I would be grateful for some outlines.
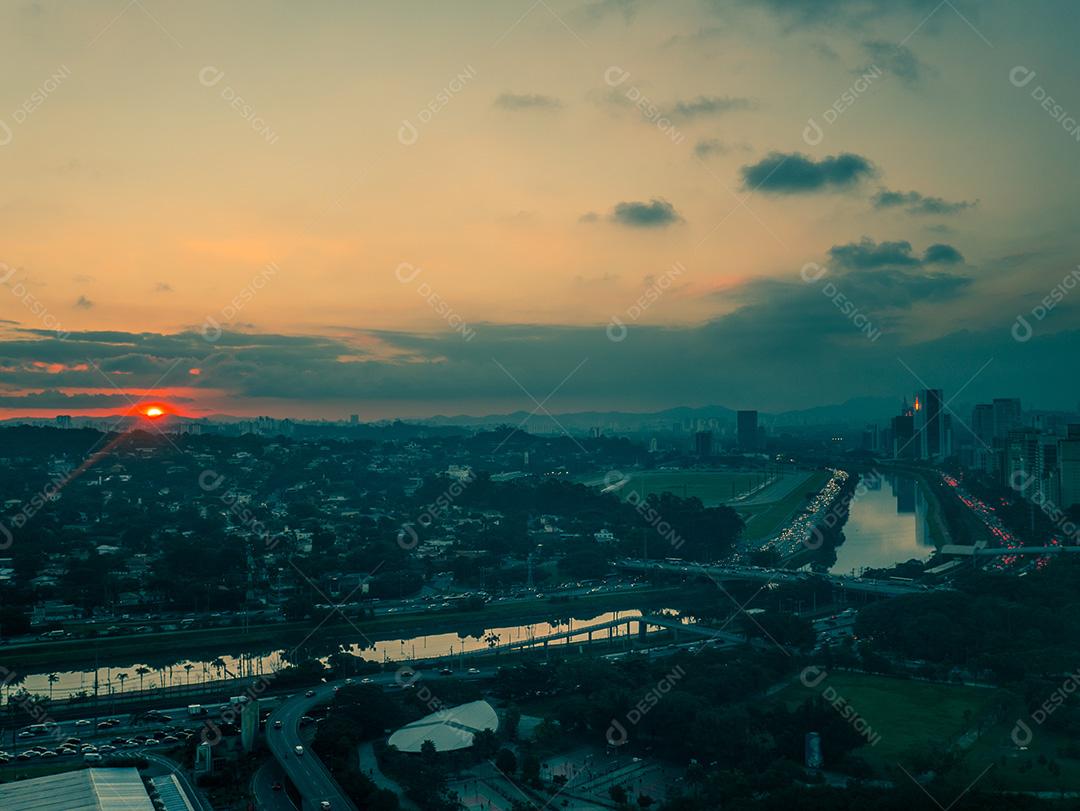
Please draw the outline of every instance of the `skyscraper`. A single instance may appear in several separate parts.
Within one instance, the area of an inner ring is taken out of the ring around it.
[[[745,452],[759,450],[758,414],[757,410],[739,410],[737,414],[737,440],[739,448]]]
[[[1021,402],[1019,398],[994,398],[993,403],[993,437],[998,446],[1004,447],[1008,439],[1009,432],[1020,427],[1022,423]]]
[[[919,458],[924,460],[939,461],[950,455],[947,426],[944,411],[944,401],[941,389],[925,389],[917,393],[914,406],[915,418],[915,430],[918,436]]]
[[[700,431],[695,434],[695,450],[698,457],[709,457],[713,455],[713,434],[709,431]]]
[[[1080,425],[1069,425],[1067,438],[1059,440],[1057,456],[1059,487],[1059,506],[1063,509],[1068,509],[1074,505],[1080,504]]]

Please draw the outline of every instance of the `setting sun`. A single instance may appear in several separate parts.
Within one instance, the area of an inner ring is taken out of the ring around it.
[[[157,406],[150,406],[142,413],[149,418],[157,418],[163,416],[165,412],[163,409]]]

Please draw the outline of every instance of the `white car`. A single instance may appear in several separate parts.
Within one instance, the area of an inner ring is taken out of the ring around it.
[[[74,722],[74,726],[79,727],[92,725],[92,721],[87,719],[79,719]]]
[[[301,745],[295,745],[294,751],[297,756],[303,756],[304,752],[304,747]]]

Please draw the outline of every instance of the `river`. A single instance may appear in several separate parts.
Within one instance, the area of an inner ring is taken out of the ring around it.
[[[46,672],[29,672],[21,681],[13,681],[6,689],[6,693],[24,688],[33,694],[53,696],[58,699],[82,690],[93,695],[96,675],[99,696],[125,690],[199,683],[241,673],[253,675],[272,672],[292,662],[288,650],[283,649],[260,655],[242,656],[226,654],[211,660],[182,660],[163,666],[138,661],[105,667],[54,672],[57,680],[50,685]],[[640,615],[641,610],[631,609],[603,613],[587,619],[568,619],[553,623],[545,621],[518,625],[485,627],[483,632],[471,631],[468,635],[452,632],[376,641],[367,647],[351,646],[346,652],[376,662],[390,662],[432,658],[485,649],[492,634],[503,644],[570,630],[574,628]],[[622,636],[626,626],[613,630],[614,635]],[[141,677],[137,671],[141,668],[146,670]]]
[[[866,568],[887,568],[912,559],[926,560],[935,549],[928,529],[926,497],[915,479],[901,474],[886,473],[881,475],[868,474],[861,481],[851,502],[848,521],[843,528],[845,542],[836,548],[836,561],[828,571],[837,574],[859,573]]]

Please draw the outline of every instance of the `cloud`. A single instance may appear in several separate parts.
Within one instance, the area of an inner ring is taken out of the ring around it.
[[[653,198],[648,203],[636,201],[622,202],[616,204],[610,216],[611,221],[631,228],[662,228],[683,221],[682,217],[676,210],[672,204],[663,199]]]
[[[557,98],[539,94],[526,94],[502,93],[494,100],[493,105],[497,108],[510,111],[533,110],[556,110],[562,108],[562,103]]]
[[[829,252],[831,259],[839,266],[853,270],[864,270],[889,266],[898,267],[918,266],[920,261],[912,252],[911,242],[901,241],[876,243],[868,238],[863,238],[860,242],[832,247]]]
[[[170,284],[163,282],[158,282],[154,287],[155,292],[173,292],[173,288]]]
[[[671,115],[688,119],[712,116],[717,116],[734,111],[752,109],[756,106],[756,102],[750,98],[734,97],[705,96],[701,95],[691,100],[676,102],[671,111]]]
[[[939,197],[927,196],[915,191],[901,192],[883,189],[875,195],[873,201],[875,208],[884,209],[904,206],[907,213],[917,215],[952,215],[976,206],[978,201],[963,201],[951,202]]]
[[[850,189],[862,180],[876,174],[874,167],[866,158],[852,153],[845,153],[816,160],[800,153],[788,153],[772,152],[757,163],[741,167],[746,189],[778,194],[792,194]]]
[[[896,76],[906,85],[912,86],[918,83],[928,69],[914,54],[910,49],[905,46],[886,41],[875,40],[864,42],[863,47],[872,63],[854,72],[858,75],[865,73],[871,68],[875,66]]]
[[[964,262],[964,258],[958,250],[948,244],[938,243],[928,247],[924,253],[923,262],[926,264],[956,264]]]
[[[955,264],[964,262],[964,257],[955,247],[942,243],[933,244],[928,247],[921,258],[914,254],[911,243],[907,241],[889,241],[877,243],[865,236],[860,242],[834,246],[829,250],[829,256],[837,266],[850,270],[869,270],[886,267],[918,267],[931,264]]]
[[[728,154],[734,151],[750,151],[751,147],[746,142],[735,144],[725,142],[715,138],[699,140],[694,147],[695,155],[703,160],[712,156]]]
[[[744,4],[756,7],[765,7],[794,27],[821,27],[842,24],[858,27],[890,14],[909,13],[925,15],[941,5],[941,0],[743,0]],[[726,0],[709,0],[718,11],[724,11],[731,4]]]
[[[70,394],[57,390],[45,390],[38,392],[0,395],[0,408],[47,409],[95,409],[112,408],[131,409],[133,400],[138,403],[139,398],[120,393],[114,394],[75,393]],[[187,403],[192,402],[191,398],[169,395],[169,401],[176,403]]]
[[[80,295],[76,301],[74,306],[81,309],[90,309],[94,306],[94,302],[90,300],[84,295]]]
[[[621,15],[626,23],[630,23],[641,5],[640,0],[596,0],[583,5],[580,10],[582,16],[591,21],[598,21],[613,15]]]

